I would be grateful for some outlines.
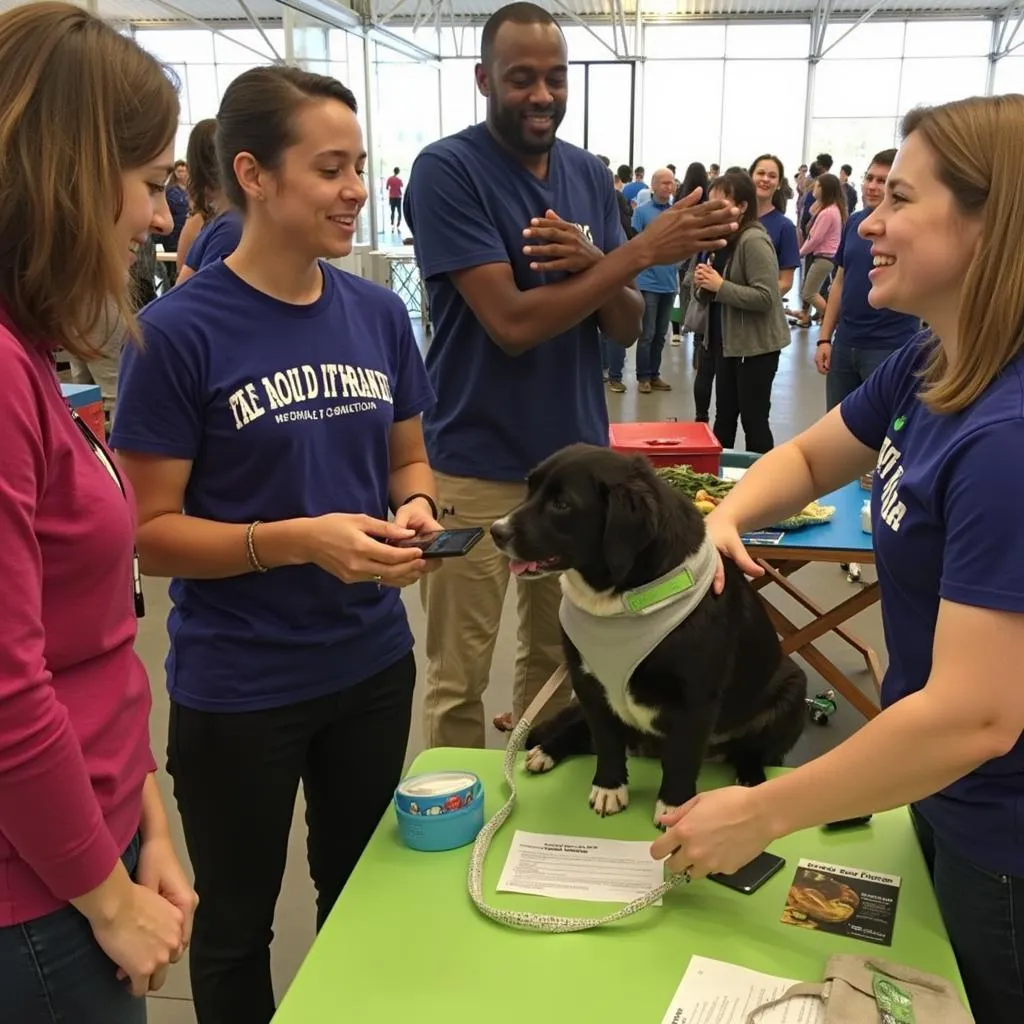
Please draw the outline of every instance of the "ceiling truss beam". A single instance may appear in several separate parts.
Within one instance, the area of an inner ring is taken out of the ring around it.
[[[195,25],[255,54],[264,61],[274,63],[281,63],[281,59],[276,53],[274,47],[270,46],[270,53],[263,52],[245,43],[233,38],[211,24],[164,0],[151,0],[158,6],[168,11],[184,21]],[[246,8],[244,4],[241,4],[247,15],[260,30],[261,34],[266,42],[270,45],[265,33]]]
[[[820,60],[826,32],[835,0],[818,0],[811,16],[811,36],[809,60],[815,64]]]
[[[283,63],[283,58],[276,48],[273,44],[259,19],[255,17],[245,0],[237,0],[239,5],[252,25],[259,33],[270,52],[273,56],[275,63]]]
[[[870,19],[883,7],[887,0],[877,0],[872,6],[860,16],[858,20],[847,28],[844,32],[827,47],[819,50],[818,57],[819,60],[823,57],[860,26]],[[822,37],[822,45],[824,42],[824,31]]]
[[[1024,44],[1024,40],[1016,41],[1024,22],[1024,2],[1020,0],[1014,0],[1002,10],[996,21],[997,31],[995,44],[989,59],[994,63],[1016,50]]]
[[[607,41],[600,36],[589,23],[573,11],[564,0],[552,0],[552,6],[557,8],[562,11],[569,20],[583,28],[596,40],[616,58],[622,56],[617,50],[615,46],[609,45]]]

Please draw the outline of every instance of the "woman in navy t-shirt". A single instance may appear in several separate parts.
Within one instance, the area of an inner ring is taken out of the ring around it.
[[[150,305],[141,318],[146,348],[125,360],[113,440],[140,501],[138,544],[146,573],[172,577],[168,682],[171,699],[168,765],[201,900],[191,947],[191,978],[197,1015],[202,1021],[265,1024],[274,1014],[268,950],[299,783],[305,794],[309,866],[317,891],[317,924],[322,925],[388,803],[401,774],[408,736],[415,671],[413,640],[398,589],[420,581],[429,566],[418,551],[385,543],[439,528],[419,416],[433,398],[405,307],[397,294],[320,261],[349,254],[367,192],[362,178],[366,154],[352,93],[338,81],[287,66],[245,71],[226,90],[218,117],[222,183],[245,219],[241,242],[233,253]]]
[[[758,217],[773,243],[779,266],[779,294],[784,298],[792,288],[795,270],[800,264],[799,247],[795,225],[785,214],[787,200],[784,191],[787,185],[782,161],[776,155],[764,154],[756,159],[750,166],[749,172],[755,186],[758,204]]]
[[[221,185],[216,148],[217,121],[213,117],[197,123],[190,133],[187,152],[189,172],[188,186],[193,213],[183,228],[178,246],[177,281],[183,283],[204,266],[224,258],[233,252],[241,238],[242,222],[240,214],[232,206]]]
[[[666,818],[669,830],[651,849],[674,870],[733,872],[777,838],[807,827],[909,805],[977,1024],[1020,1024],[1024,1017],[1024,654],[1024,478],[1014,467],[1024,444],[1024,256],[1018,244],[1024,229],[1024,207],[1019,201],[1019,140],[1024,133],[1024,96],[996,96],[915,110],[903,121],[904,142],[888,179],[886,198],[859,229],[876,254],[869,302],[922,318],[932,330],[891,357],[867,382],[809,430],[761,459],[709,518],[708,528],[719,549],[752,575],[762,574],[741,546],[740,534],[782,519],[813,499],[875,468],[872,522],[889,665],[882,687],[883,711],[849,739],[821,757],[753,789],[729,788],[703,795]]]

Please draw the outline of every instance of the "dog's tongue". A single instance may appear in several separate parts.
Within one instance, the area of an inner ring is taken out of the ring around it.
[[[534,572],[538,570],[538,563],[534,561],[527,561],[512,559],[509,565],[511,573],[518,576],[528,572]]]

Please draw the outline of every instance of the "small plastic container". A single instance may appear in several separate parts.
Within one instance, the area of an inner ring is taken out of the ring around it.
[[[451,771],[412,776],[402,781],[395,790],[394,805],[400,833],[404,842],[412,849],[434,852],[458,848],[473,841],[484,824],[483,785],[474,773]]]
[[[872,532],[871,505],[870,500],[865,500],[862,505],[860,517],[861,521],[861,528],[864,533],[871,534]]]
[[[620,453],[630,455],[643,454],[656,467],[688,465],[696,472],[718,475],[723,447],[706,423],[667,421],[651,423],[612,423],[609,429],[610,448]]]
[[[482,798],[458,811],[436,815],[414,815],[403,811],[395,804],[395,810],[400,834],[404,843],[410,848],[422,852],[438,852],[456,849],[474,842],[484,823],[484,808]]]

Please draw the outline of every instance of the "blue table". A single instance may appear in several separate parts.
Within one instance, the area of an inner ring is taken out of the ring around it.
[[[876,651],[842,626],[851,618],[879,601],[877,581],[859,585],[855,593],[830,610],[822,608],[792,582],[791,575],[810,563],[874,563],[874,556],[871,538],[861,527],[861,510],[868,493],[855,481],[820,499],[821,504],[836,506],[835,516],[829,524],[787,531],[777,546],[748,545],[748,551],[765,570],[765,575],[752,583],[761,594],[773,623],[781,636],[784,653],[799,655],[853,706],[868,718],[878,715],[879,708],[829,659],[813,643],[827,633],[833,632],[859,652],[874,680],[876,692],[880,690],[882,674]],[[770,584],[775,584],[811,614],[812,620],[800,628],[773,604],[762,591]]]

